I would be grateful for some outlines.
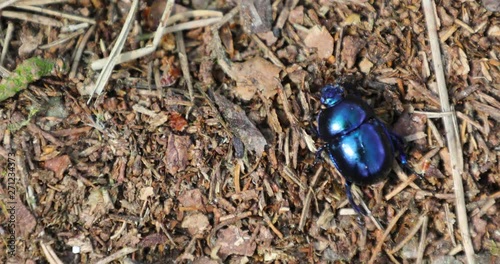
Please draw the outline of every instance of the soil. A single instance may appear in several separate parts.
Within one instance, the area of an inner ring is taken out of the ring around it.
[[[1,2],[0,37],[2,45],[0,95],[0,237],[0,260],[5,263],[447,263],[500,263],[500,213],[496,204],[500,196],[500,8],[497,1],[438,1],[433,5],[446,87],[439,80],[429,38],[429,24],[421,1],[307,0],[218,0],[138,1],[137,12],[129,14],[137,1],[72,0],[68,1],[43,1],[45,5],[33,6],[27,1]],[[411,170],[395,162],[393,171],[380,184],[354,187],[355,198],[371,215],[359,217],[346,199],[345,181],[324,152],[317,161],[315,151],[325,143],[316,134],[316,115],[321,111],[320,90],[325,84],[341,83],[349,94],[358,96],[372,106],[377,116],[407,142],[405,150]],[[123,53],[141,54],[130,60],[97,61]],[[457,121],[447,128],[444,119]],[[454,130],[457,137],[449,142]]]

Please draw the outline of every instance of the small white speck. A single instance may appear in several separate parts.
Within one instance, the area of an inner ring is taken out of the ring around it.
[[[80,246],[73,246],[72,248],[72,252],[75,254],[79,254],[81,249]]]

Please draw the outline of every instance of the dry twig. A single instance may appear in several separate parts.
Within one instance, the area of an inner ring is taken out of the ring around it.
[[[101,94],[108,80],[111,75],[113,69],[117,62],[117,57],[123,48],[126,40],[126,37],[129,32],[132,25],[135,14],[138,8],[138,0],[134,0],[131,6],[130,10],[126,19],[123,27],[116,41],[115,45],[111,51],[110,55],[103,70],[99,76],[94,88],[87,103],[91,103],[90,102],[94,93]]]
[[[466,210],[462,179],[463,167],[463,161],[461,145],[459,139],[457,120],[453,109],[449,103],[448,95],[441,57],[441,53],[438,38],[434,13],[435,13],[431,0],[423,0],[422,5],[425,15],[430,44],[432,53],[432,57],[435,74],[439,92],[441,111],[445,113],[452,112],[453,114],[444,116],[443,119],[450,156],[456,201],[456,208],[459,226],[461,232],[463,245],[467,258],[469,264],[475,263],[474,252],[468,226],[468,219]]]

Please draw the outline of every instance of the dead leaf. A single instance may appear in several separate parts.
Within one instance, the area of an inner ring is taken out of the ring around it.
[[[202,192],[198,189],[194,189],[192,190],[188,190],[184,192],[180,195],[178,199],[181,205],[185,207],[189,207],[202,208],[205,206],[206,201],[206,197],[203,196]]]
[[[483,239],[483,237],[487,231],[487,222],[476,215],[475,217],[472,217],[472,224],[475,231],[475,235],[471,238],[473,238],[474,249],[476,250],[480,250],[482,245]]]
[[[60,180],[63,178],[63,174],[66,169],[71,165],[71,161],[68,155],[62,155],[64,156],[59,156],[46,161],[45,160],[44,167],[45,168],[51,170],[55,173],[55,176]]]
[[[230,255],[236,254],[237,255],[252,256],[256,248],[256,242],[251,240],[251,237],[248,233],[248,231],[243,231],[237,227],[232,225],[225,229],[221,229],[218,233],[215,247],[220,247],[218,254],[222,259],[226,259]]]
[[[240,20],[244,30],[249,34],[266,32],[271,30],[272,22],[272,10],[271,1],[267,0],[246,0],[242,1],[238,1],[240,5]]]
[[[30,211],[23,203],[19,198],[20,197],[16,197],[16,206],[14,212],[15,210],[16,220],[17,220],[15,224],[17,230],[17,234],[20,234],[23,238],[27,238],[29,235],[34,229],[37,223],[36,219],[35,218]]]
[[[220,263],[216,260],[210,259],[209,257],[203,256],[199,258],[198,258],[193,261],[193,264],[217,264]]]
[[[187,229],[190,235],[195,236],[193,235],[199,234],[206,230],[209,226],[209,222],[208,218],[205,214],[196,212],[192,214],[185,216],[181,225],[181,227]]]
[[[22,43],[22,44],[19,48],[18,53],[21,58],[25,58],[30,56],[30,54],[42,43],[43,37],[43,33],[39,32],[35,35],[31,30],[25,27],[22,29],[20,39]]]
[[[352,68],[355,64],[357,55],[361,49],[365,46],[365,41],[357,37],[350,36],[346,36],[343,40],[342,49],[341,55],[342,61],[346,62],[346,66],[348,69]]]
[[[142,248],[149,247],[153,247],[159,245],[165,244],[167,242],[167,238],[164,234],[158,233],[154,233],[152,234],[145,236],[147,237],[142,238],[138,245],[138,246]]]
[[[153,187],[149,186],[148,187],[144,187],[140,189],[139,199],[143,201],[146,201],[148,198],[149,197],[154,195],[154,191]]]
[[[368,74],[373,66],[374,65],[370,60],[365,57],[362,60],[359,64],[360,71],[366,74]]]
[[[215,101],[223,116],[226,120],[233,133],[241,140],[247,149],[247,150],[254,151],[257,156],[260,157],[264,151],[264,149],[267,144],[267,142],[262,134],[248,118],[245,113],[240,106],[234,104],[221,95],[214,93]]]
[[[256,239],[259,244],[259,247],[265,247],[269,248],[274,238],[273,234],[268,228],[264,226],[260,226],[260,229],[258,235]]]
[[[183,116],[176,112],[171,112],[170,115],[169,126],[176,131],[183,131],[188,125],[187,121],[186,120]]]
[[[114,207],[109,198],[109,194],[106,189],[94,188],[90,193],[83,205],[82,211],[79,215],[81,220],[87,228],[91,226],[95,221]]]
[[[289,22],[292,24],[297,24],[302,25],[304,22],[304,8],[301,4],[301,6],[298,6],[292,10],[291,10],[288,18],[288,22]]]
[[[310,48],[316,48],[319,59],[328,59],[332,55],[334,47],[334,42],[333,38],[324,25],[323,27],[313,27],[309,32],[307,36],[304,41],[305,45]]]
[[[80,249],[80,253],[89,253],[93,251],[92,243],[91,242],[90,238],[81,233],[80,232],[77,236],[69,238],[67,242],[66,243],[67,246],[74,247],[79,247]]]
[[[355,13],[352,13],[343,21],[342,26],[346,26],[359,24],[361,21],[360,15]]]
[[[500,2],[497,0],[483,0],[482,3],[485,8],[489,11],[494,12],[499,12],[500,10]]]
[[[491,27],[490,27],[487,32],[487,35],[490,37],[500,37],[500,26],[496,25],[495,25]]]
[[[189,136],[179,136],[174,134],[170,134],[168,138],[168,142],[167,151],[165,158],[165,162],[167,167],[168,173],[175,175],[179,171],[181,171],[185,169],[188,163],[188,149],[191,144],[191,140],[190,140]]]
[[[258,90],[264,97],[269,99],[275,96],[277,92],[276,88],[277,86],[277,79],[281,70],[278,66],[277,66],[260,57],[256,57],[254,58],[242,63],[233,63],[233,70],[238,79],[237,82],[237,87],[233,90],[237,96],[243,100],[251,100]]]

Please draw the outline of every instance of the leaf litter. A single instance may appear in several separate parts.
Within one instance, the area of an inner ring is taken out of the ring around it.
[[[73,1],[37,7],[5,4],[1,21],[12,29],[0,30],[5,49],[0,60],[0,157],[1,169],[7,168],[9,153],[16,154],[16,227],[18,238],[13,262],[107,262],[115,261],[201,263],[239,262],[268,263],[279,261],[290,263],[341,261],[346,262],[465,262],[472,249],[478,263],[499,261],[499,216],[497,203],[500,189],[498,148],[500,97],[498,4],[494,1],[436,3],[437,28],[449,95],[458,119],[457,127],[464,160],[463,183],[471,242],[468,246],[460,228],[454,191],[452,156],[441,119],[450,113],[440,113],[441,102],[421,1],[390,1],[386,3],[359,1],[195,1],[179,3],[163,0],[138,5],[140,15],[130,17],[131,31],[118,40],[133,1]],[[347,92],[363,97],[375,109],[378,116],[408,140],[409,163],[426,173],[424,181],[397,169],[387,182],[373,187],[361,187],[361,197],[381,226],[367,219],[365,230],[358,227],[348,207],[340,176],[326,163],[314,168],[314,139],[314,117],[320,109],[317,92],[324,84],[349,76],[356,82]],[[89,106],[86,102],[99,73],[117,42],[124,45],[112,73],[101,81],[104,90]],[[1,209],[0,232],[9,233],[9,210]],[[4,209],[8,181],[0,184],[0,203]],[[7,250],[5,243],[0,245],[0,252]],[[10,256],[1,254],[3,263]]]

